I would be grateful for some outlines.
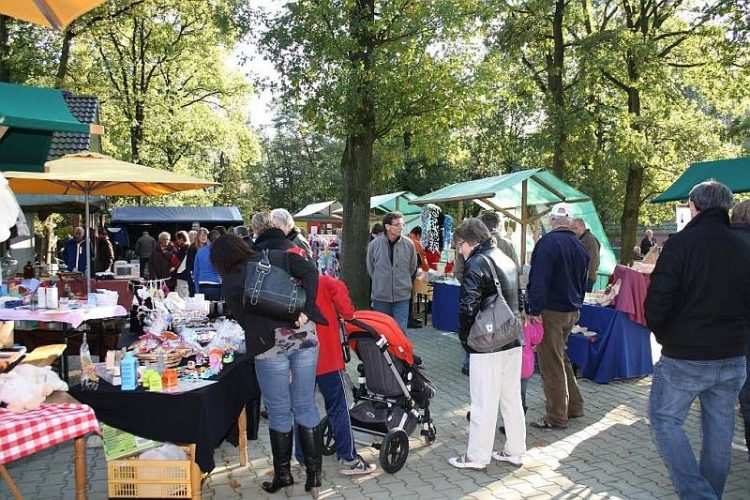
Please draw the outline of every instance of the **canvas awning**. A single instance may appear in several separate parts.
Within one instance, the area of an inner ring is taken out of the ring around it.
[[[396,211],[400,212],[406,216],[416,214],[420,214],[421,209],[410,202],[418,197],[410,191],[400,191],[398,192],[390,193],[371,197],[370,204],[371,210],[384,213]]]
[[[64,100],[61,90],[18,85],[0,82],[0,171],[22,171],[43,172],[54,131],[93,134],[103,134],[103,129],[100,125],[81,123],[70,112]]]
[[[111,223],[124,225],[131,224],[159,224],[163,223],[176,224],[190,224],[194,222],[210,225],[221,225],[230,226],[243,224],[243,220],[238,207],[117,207],[113,209]]]
[[[690,190],[697,184],[712,179],[722,183],[731,189],[733,193],[750,192],[750,157],[730,159],[694,163],[666,190],[651,201],[654,203],[687,200]]]
[[[582,218],[601,245],[599,274],[611,274],[616,263],[614,253],[590,197],[566,183],[550,172],[543,169],[536,168],[513,172],[508,174],[458,183],[443,188],[412,200],[413,205],[437,204],[460,201],[471,201],[488,210],[497,210],[521,225],[520,256],[522,265],[526,262],[527,232],[528,224],[539,219],[548,212],[554,204],[564,201],[571,205],[574,216]]]
[[[305,207],[294,215],[295,220],[333,221],[340,221],[343,210],[341,203],[333,200],[332,201],[328,201],[310,204]]]

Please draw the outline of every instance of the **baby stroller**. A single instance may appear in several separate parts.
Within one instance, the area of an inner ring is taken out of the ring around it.
[[[421,434],[428,444],[432,444],[436,436],[436,429],[431,418],[430,401],[435,393],[435,388],[431,381],[423,375],[414,362],[413,347],[393,318],[385,314],[373,311],[357,311],[353,319],[341,323],[350,346],[362,362],[357,366],[359,387],[353,388],[354,404],[350,410],[352,430],[383,438],[381,442],[372,445],[380,450],[380,464],[387,473],[397,473],[403,466],[409,453],[409,437],[417,427],[421,425]],[[335,449],[333,431],[325,420],[324,425],[324,454],[333,454]]]

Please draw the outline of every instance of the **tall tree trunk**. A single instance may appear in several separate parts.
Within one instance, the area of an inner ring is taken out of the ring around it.
[[[63,33],[63,37],[60,58],[54,84],[55,88],[62,88],[68,69],[68,65],[70,58],[70,51],[73,39],[76,35],[69,26]]]
[[[140,101],[140,97],[136,97],[136,99],[134,114],[134,121],[130,127],[131,159],[132,163],[140,163],[140,155],[141,149],[144,139],[144,129],[143,127],[145,115],[144,104]]]
[[[374,0],[357,0],[351,5],[349,13],[351,34],[358,44],[350,54],[350,71],[356,84],[353,90],[357,105],[357,112],[352,114],[349,122],[345,150],[342,156],[341,166],[343,181],[343,208],[344,212],[342,233],[343,241],[341,269],[343,279],[349,288],[352,300],[356,307],[361,308],[367,307],[370,302],[366,269],[366,255],[369,238],[369,220],[374,143],[375,139],[374,83],[372,72],[374,68],[374,53],[376,30],[374,29],[375,11]]]
[[[632,261],[636,238],[637,224],[640,210],[642,187],[645,169],[643,164],[636,158],[631,158],[629,162],[623,211],[621,219],[621,254],[620,263],[628,264]],[[631,128],[638,133],[642,130],[639,121],[641,113],[640,90],[631,86],[628,90],[628,110],[634,121]]]
[[[343,209],[344,207],[342,258],[342,278],[349,288],[352,300],[357,308],[365,308],[369,306],[370,300],[366,266],[366,256],[368,243],[371,188],[373,157],[374,134],[372,130],[359,134],[348,135],[341,164],[344,187],[343,192]]]
[[[8,62],[9,52],[9,47],[8,43],[9,39],[9,34],[8,30],[9,26],[9,18],[6,16],[0,15],[0,81],[5,82],[10,82],[10,66]]]
[[[556,0],[552,27],[554,44],[552,53],[548,60],[548,86],[552,107],[550,114],[553,126],[553,171],[560,179],[565,179],[565,150],[567,139],[564,76],[564,25],[563,25],[566,0]]]

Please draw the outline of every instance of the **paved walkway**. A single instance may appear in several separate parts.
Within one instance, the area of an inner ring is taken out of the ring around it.
[[[601,385],[585,380],[580,381],[586,404],[586,416],[573,421],[566,431],[546,431],[529,428],[527,441],[529,449],[523,468],[493,462],[485,472],[458,470],[448,465],[447,459],[466,451],[468,424],[465,418],[469,403],[468,380],[460,371],[462,351],[455,335],[424,328],[410,332],[416,351],[423,357],[427,373],[439,389],[433,405],[438,440],[428,447],[420,437],[411,438],[411,450],[406,465],[399,473],[392,475],[379,470],[375,474],[353,477],[340,476],[333,458],[324,458],[324,478],[321,498],[376,499],[409,497],[430,499],[485,498],[625,498],[629,499],[676,498],[662,461],[651,440],[646,415],[650,377]],[[216,451],[217,468],[203,484],[202,492],[205,499],[266,498],[285,498],[282,492],[266,496],[259,484],[270,477],[271,465],[267,428],[264,421],[261,425],[260,442],[250,442],[249,467],[239,468],[234,447],[226,444]],[[74,499],[73,445],[66,443],[32,457],[10,464],[8,468],[26,499]],[[733,466],[725,490],[725,499],[745,499],[750,497],[750,469],[738,418],[733,449]],[[90,499],[106,499],[106,464],[100,447],[87,450],[89,490]],[[542,416],[543,402],[539,377],[535,374],[528,391],[529,420]],[[694,443],[700,438],[700,423],[696,406],[690,414],[686,427]],[[360,451],[367,459],[378,463],[378,454],[373,448],[361,446]],[[0,500],[10,498],[8,488],[0,481]],[[308,498],[301,484],[294,487],[298,498]],[[496,448],[502,447],[502,436],[497,434]],[[300,478],[297,466],[292,469],[296,478]],[[352,374],[356,365],[353,361],[348,368]]]

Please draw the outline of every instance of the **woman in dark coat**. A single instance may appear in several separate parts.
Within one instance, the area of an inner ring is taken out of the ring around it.
[[[318,272],[314,264],[289,248],[292,244],[286,240],[283,232],[277,229],[268,229],[258,236],[263,250],[268,249],[270,264],[285,269],[302,283],[306,296],[306,307],[293,324],[262,315],[263,311],[243,304],[243,300],[248,262],[260,260],[261,254],[249,248],[243,240],[234,234],[224,234],[212,245],[211,262],[222,278],[222,292],[231,313],[244,329],[248,354],[254,356],[257,377],[269,415],[269,426],[274,468],[274,481],[262,483],[264,490],[272,493],[284,488],[289,495],[294,482],[290,471],[293,437],[293,422],[297,426],[300,436],[307,474],[305,488],[316,499],[320,485],[322,458],[322,430],[319,425],[320,419],[314,396],[318,351],[318,340],[315,331],[315,323],[327,324],[316,304]]]

